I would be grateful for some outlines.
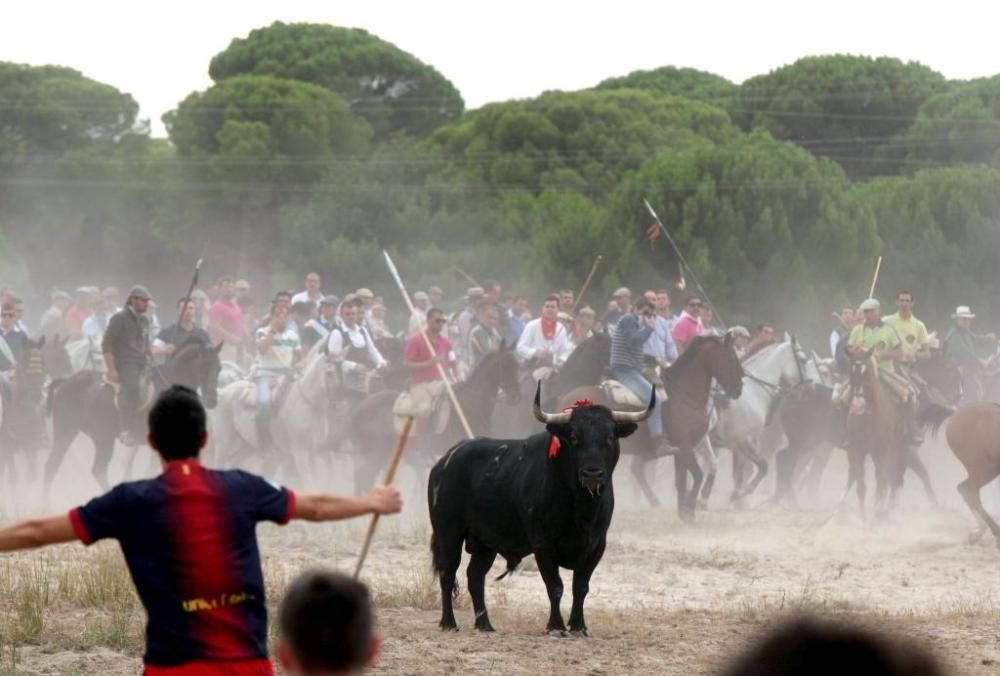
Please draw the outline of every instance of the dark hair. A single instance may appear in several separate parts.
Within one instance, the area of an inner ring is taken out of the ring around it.
[[[482,286],[484,293],[488,293],[497,288],[498,287],[502,287],[499,281],[493,280],[488,280],[483,282]]]
[[[432,307],[427,310],[426,315],[426,320],[429,321],[432,315],[439,315],[444,316],[445,314],[443,309],[435,307]]]
[[[274,299],[277,300],[284,297],[290,298],[292,297],[292,293],[288,291],[282,290],[283,291],[278,291],[275,295]]]
[[[301,575],[291,583],[279,608],[279,629],[302,669],[309,673],[341,672],[361,669],[366,665],[374,632],[374,610],[367,586],[337,572],[312,571]]]
[[[156,449],[164,460],[176,460],[198,457],[202,439],[206,433],[206,413],[197,393],[189,388],[179,385],[174,385],[159,395],[148,416],[149,431]]]
[[[292,311],[300,315],[306,315],[310,314],[312,309],[315,305],[310,301],[299,301],[301,302],[294,303],[292,307]]]
[[[193,303],[193,299],[189,297],[183,297],[178,299],[176,306],[180,306],[185,305],[188,303]]]
[[[766,328],[770,328],[773,331],[775,327],[773,323],[769,322],[762,322],[757,325],[756,329],[759,334],[762,331]]]
[[[670,296],[670,292],[668,289],[664,288],[659,288],[661,289],[656,289],[655,292],[657,295],[664,294],[668,296],[669,297]]]
[[[862,629],[809,619],[798,619],[783,625],[747,651],[722,672],[726,676],[791,676],[799,674],[866,674],[890,676],[936,676],[943,672],[931,655],[912,643],[889,639]]]
[[[702,300],[699,296],[694,295],[686,297],[684,305],[686,306],[692,303],[692,302],[696,302],[700,304],[704,304]]]
[[[638,300],[635,302],[634,307],[636,310],[640,310],[644,308],[655,309],[654,303],[644,296],[640,296]]]
[[[543,304],[549,302],[554,302],[559,303],[560,299],[558,295],[554,294],[549,294],[543,299]]]
[[[910,297],[910,298],[912,302],[913,296],[913,295],[911,291],[905,289],[897,292],[897,300],[901,295],[906,295]]]

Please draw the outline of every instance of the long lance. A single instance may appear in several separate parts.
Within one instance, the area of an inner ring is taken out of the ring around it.
[[[436,367],[441,378],[445,385],[447,393],[469,439],[474,437],[473,433],[457,397],[442,364],[438,362]],[[419,319],[419,315],[392,260],[387,251],[383,250],[384,257],[391,273],[409,309],[411,316]],[[428,337],[424,323],[419,321],[420,333],[428,349],[428,353],[433,356],[437,355],[436,351]]]
[[[693,270],[687,262],[683,254],[655,211],[647,199],[643,199],[644,204],[652,216],[660,230],[665,236],[678,257],[681,264],[694,282],[700,293],[713,309],[715,318],[723,327],[727,326],[718,312],[717,307],[711,302],[709,297]]]
[[[574,315],[576,309],[581,302],[584,295],[588,289],[591,282],[603,258],[603,255],[598,255],[594,262],[590,271],[584,283],[576,297],[573,305],[570,311],[570,315]]]
[[[878,256],[873,278],[868,297],[873,298],[879,275],[881,265],[882,261],[882,255]]]
[[[201,254],[197,260],[192,279],[186,294],[183,297],[185,301],[191,301],[191,295],[198,283],[200,273],[200,269],[203,263],[206,247],[203,247]],[[179,326],[182,320],[184,310],[186,306],[186,302],[181,305],[177,320],[177,325]]]

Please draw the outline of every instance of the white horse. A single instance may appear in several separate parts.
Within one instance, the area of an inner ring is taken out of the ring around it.
[[[329,411],[336,375],[336,367],[321,354],[308,357],[300,374],[288,385],[282,401],[270,413],[270,428],[274,448],[265,460],[264,473],[283,461],[290,462],[290,472],[297,474],[296,455],[314,454],[328,437]],[[214,422],[214,431],[216,438],[217,458],[230,462],[242,450],[248,449],[260,451],[255,424],[256,408],[254,404],[255,384],[245,379],[230,384],[219,391],[217,412]],[[277,386],[271,394],[279,392]]]
[[[820,374],[814,361],[810,359],[796,342],[792,340],[771,345],[752,355],[744,363],[744,387],[739,399],[729,402],[727,407],[718,410],[717,422],[710,430],[709,436],[699,446],[697,454],[707,475],[703,498],[707,500],[713,484],[718,465],[714,447],[727,447],[734,453],[734,501],[747,496],[755,490],[768,471],[768,463],[758,452],[764,434],[780,434],[780,426],[770,424],[779,396],[809,381],[819,382]],[[743,470],[747,460],[755,466],[755,474],[748,482]],[[773,447],[774,443],[766,443],[767,448]]]

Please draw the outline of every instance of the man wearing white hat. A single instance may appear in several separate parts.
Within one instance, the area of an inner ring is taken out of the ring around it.
[[[847,349],[848,355],[854,358],[863,357],[865,353],[872,352],[881,371],[894,372],[893,362],[903,357],[900,338],[893,328],[881,320],[879,300],[870,297],[862,303],[860,307],[864,317],[864,322],[854,327],[848,339]]]
[[[969,306],[958,306],[952,316],[954,325],[945,338],[944,345],[946,354],[959,370],[961,382],[961,403],[971,403],[981,398],[981,387],[978,376],[983,364],[976,349],[982,344],[997,339],[993,333],[981,336],[974,333],[971,328],[971,322],[976,316]]]

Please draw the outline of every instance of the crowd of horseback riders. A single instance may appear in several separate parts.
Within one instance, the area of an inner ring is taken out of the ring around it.
[[[600,312],[580,304],[571,289],[545,295],[536,317],[527,298],[506,293],[495,280],[468,288],[463,297],[449,300],[438,286],[413,293],[414,314],[392,318],[383,297],[364,287],[341,296],[323,292],[320,274],[309,272],[301,292],[279,291],[265,307],[257,306],[249,282],[225,276],[180,298],[174,307],[157,307],[145,286],[132,287],[122,301],[116,288],[79,287],[74,296],[55,290],[35,332],[24,324],[24,303],[12,289],[0,289],[0,391],[7,409],[15,405],[16,366],[27,347],[44,355],[50,380],[47,409],[53,416],[52,453],[46,473],[49,480],[74,435],[82,431],[96,443],[95,473],[103,484],[115,439],[133,446],[144,438],[143,412],[155,391],[178,381],[200,390],[210,409],[220,404],[212,426],[223,457],[232,457],[240,447],[286,455],[338,445],[391,447],[392,418],[416,417],[415,435],[432,457],[460,437],[441,374],[463,390],[463,404],[477,434],[529,434],[533,422],[521,410],[497,406],[501,394],[511,403],[520,402],[542,381],[547,407],[571,405],[576,397],[603,402],[614,408],[640,410],[654,400],[653,414],[631,445],[641,444],[643,461],[673,454],[681,474],[707,475],[705,490],[710,491],[716,468],[712,443],[735,450],[763,471],[767,466],[757,453],[759,429],[739,427],[711,395],[713,378],[731,398],[739,397],[738,379],[760,389],[760,427],[775,417],[773,404],[809,371],[834,390],[831,398],[847,410],[861,398],[857,383],[850,380],[852,364],[872,362],[884,387],[898,400],[902,426],[910,442],[920,441],[914,415],[921,401],[968,402],[985,396],[981,376],[992,364],[983,354],[996,337],[972,333],[973,312],[966,306],[956,308],[953,327],[941,342],[913,314],[913,294],[899,292],[897,312],[883,318],[875,298],[834,314],[837,324],[830,337],[830,357],[806,356],[799,346],[782,351],[772,323],[759,323],[752,334],[744,327],[717,328],[707,300],[690,294],[675,315],[668,289],[650,289],[635,298],[627,287],[618,288]],[[712,339],[731,351],[735,365],[707,358],[684,391],[682,372],[700,359],[694,353]],[[657,501],[638,465],[633,469],[647,499]],[[98,429],[92,419],[100,410],[109,421]],[[753,407],[753,390],[742,403]]]

